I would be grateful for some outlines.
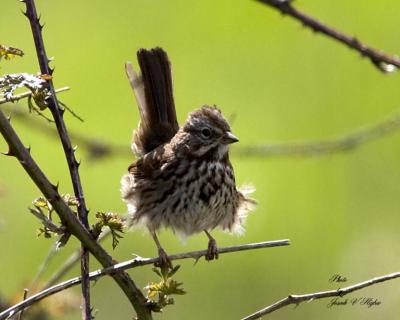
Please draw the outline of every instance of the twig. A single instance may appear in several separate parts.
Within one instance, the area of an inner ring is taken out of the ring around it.
[[[50,278],[46,283],[43,288],[48,288],[56,284],[57,282],[61,280],[64,275],[68,273],[79,260],[80,258],[80,251],[81,250],[77,249],[69,256],[61,267],[61,268],[56,271]],[[106,229],[100,236],[98,239],[98,243],[102,241],[110,235],[111,235],[111,233],[110,229]]]
[[[24,92],[20,94],[14,96],[10,99],[8,99],[4,98],[0,99],[0,104],[2,104],[12,102],[16,102],[24,98],[26,98],[32,96],[32,92],[30,91],[26,92]],[[64,92],[65,91],[70,90],[70,88],[66,86],[55,90],[56,93]]]
[[[64,103],[62,101],[58,100],[59,105],[60,105],[65,109],[69,111],[73,116],[74,117],[81,121],[82,122],[84,122],[84,119],[81,117],[70,108]]]
[[[37,218],[38,218],[45,228],[52,232],[59,234],[63,234],[65,230],[64,230],[58,226],[42,212],[39,210],[31,208],[29,208],[29,211]]]
[[[38,287],[38,283],[41,277],[46,270],[48,266],[52,260],[55,256],[57,252],[58,247],[58,243],[56,241],[52,246],[41,265],[39,267],[37,272],[35,276],[31,282],[30,287],[31,289],[36,288]],[[80,249],[77,253],[78,256],[77,261],[80,259]]]
[[[80,249],[78,248],[71,254],[61,267],[61,268],[56,271],[46,283],[43,287],[44,288],[48,288],[56,284],[64,275],[68,273],[79,260],[80,258]]]
[[[376,124],[357,129],[351,133],[342,136],[337,138],[333,138],[319,141],[285,143],[267,144],[263,144],[256,146],[247,146],[232,150],[238,155],[244,155],[248,156],[252,155],[265,156],[308,156],[323,155],[352,150],[366,143],[386,135],[400,129],[400,114],[395,114],[395,115]]]
[[[71,144],[63,118],[63,110],[60,106],[56,94],[51,77],[47,82],[47,86],[51,94],[48,100],[48,106],[53,116],[63,147],[70,173],[75,196],[79,203],[77,210],[79,218],[85,229],[90,230],[88,219],[88,211],[85,202],[83,190],[79,173],[79,164],[75,157],[74,151]],[[37,14],[34,0],[24,0],[26,7],[25,15],[29,20],[35,44],[38,60],[42,74],[52,75],[53,71],[49,66],[49,60],[47,56],[42,35],[42,29],[43,27],[40,23],[40,19]],[[83,303],[82,314],[84,320],[92,320],[90,300],[89,263],[89,253],[82,243],[81,266],[82,280],[82,289]]]
[[[281,12],[282,14],[287,15],[301,22],[305,26],[310,28],[315,32],[319,32],[345,45],[351,49],[358,51],[361,55],[369,58],[373,65],[381,71],[385,73],[391,72],[400,67],[400,60],[398,56],[393,56],[385,54],[379,50],[366,45],[356,38],[345,34],[342,32],[335,29],[300,11],[292,5],[292,0],[255,0],[269,6]]]
[[[5,310],[0,313],[0,320],[5,319],[10,315],[17,313],[23,308],[25,308],[49,296],[66,289],[79,284],[81,281],[81,277],[76,277],[46,289],[36,294],[31,296],[26,300],[19,303]],[[116,264],[108,268],[95,271],[90,273],[90,280],[95,280],[103,276],[117,274],[124,270],[135,268],[141,266],[153,264],[159,260],[159,258],[147,258],[135,257],[137,258]],[[229,247],[219,248],[218,251],[221,254],[240,251],[257,249],[270,247],[285,246],[290,245],[289,240],[278,240],[274,241],[247,244]],[[172,255],[169,256],[170,261],[191,258],[197,260],[207,254],[207,250],[202,250],[198,251],[195,251]]]
[[[311,301],[324,298],[333,297],[341,297],[350,293],[373,285],[379,283],[394,279],[400,277],[400,272],[390,274],[374,278],[354,285],[339,289],[300,295],[291,295],[265,308],[242,319],[243,320],[251,320],[258,319],[267,314],[271,313],[275,311],[291,304],[298,304],[305,301]]]
[[[28,293],[28,289],[26,287],[24,290],[23,300],[26,300],[27,298]],[[25,309],[24,308],[20,311],[19,315],[18,320],[22,320],[23,318],[23,314]]]
[[[63,225],[88,249],[105,268],[114,265],[115,261],[95,240],[91,234],[80,222],[71,210],[63,200],[57,190],[57,186],[53,185],[47,178],[38,166],[31,156],[29,150],[25,148],[2,111],[0,109],[0,132],[8,144],[9,148],[7,155],[16,157],[25,170],[44,195],[49,201],[59,216]],[[112,276],[128,298],[138,314],[140,320],[152,319],[151,313],[146,304],[146,300],[141,291],[135,284],[127,273],[119,273]]]

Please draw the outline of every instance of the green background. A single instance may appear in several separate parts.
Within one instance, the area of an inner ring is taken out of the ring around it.
[[[331,40],[307,30],[298,23],[255,1],[146,1],[43,0],[36,3],[45,23],[44,36],[48,55],[54,57],[56,87],[69,85],[72,89],[59,97],[86,120],[83,124],[66,113],[67,128],[82,134],[129,147],[132,129],[137,125],[138,114],[132,93],[124,74],[123,65],[126,60],[134,61],[137,48],[159,46],[166,49],[173,64],[176,103],[179,121],[183,121],[189,111],[203,104],[217,104],[228,118],[234,114],[233,129],[243,146],[259,143],[321,139],[341,135],[363,125],[375,122],[397,111],[400,98],[399,73],[384,75],[358,54]],[[217,231],[213,233],[220,246],[289,238],[292,246],[224,255],[215,263],[182,261],[176,279],[184,282],[188,295],[176,297],[176,305],[167,308],[164,313],[155,315],[155,319],[238,319],[291,293],[304,293],[337,288],[340,284],[328,283],[332,274],[343,274],[351,284],[398,270],[400,262],[399,245],[400,134],[394,133],[350,152],[321,157],[256,157],[232,156],[238,184],[251,183],[257,188],[258,209],[249,216],[244,237],[236,237]],[[0,232],[1,254],[0,288],[3,296],[22,295],[22,290],[34,276],[52,244],[51,240],[35,237],[39,222],[26,210],[40,193],[15,159],[2,156],[0,160]],[[400,3],[394,0],[314,1],[301,0],[294,3],[298,7],[326,22],[390,53],[400,52],[398,29]],[[327,308],[328,299],[283,309],[271,315],[272,319],[395,319],[400,310],[398,299],[400,287],[396,280],[353,293],[350,297],[373,297],[383,302],[379,307],[353,306]],[[124,213],[127,209],[120,199],[119,181],[133,157],[122,156],[96,161],[90,160],[82,148],[76,154],[83,160],[80,169],[92,223],[96,210]],[[0,43],[21,48],[26,52],[25,57],[1,62],[1,73],[38,72],[38,67],[29,25],[21,13],[23,5],[13,0],[2,0],[0,7]],[[60,183],[60,192],[72,193],[64,156],[57,140],[15,120],[13,124],[26,144],[32,146],[32,154],[51,180]],[[96,319],[132,319],[132,308],[112,280],[103,277],[92,289],[93,305],[98,311]],[[148,234],[137,230],[127,234],[112,254],[118,260],[130,259],[133,253],[147,257],[156,255],[155,245]],[[193,236],[184,245],[168,230],[160,235],[167,252],[173,253],[206,248],[207,240],[204,235]],[[141,288],[156,277],[149,266],[129,272]],[[51,264],[45,278],[51,274],[78,244],[71,240]],[[80,310],[76,309],[64,319],[78,319]],[[8,149],[0,138],[0,150]],[[98,268],[97,263],[92,258],[91,269]],[[69,276],[77,275],[80,269],[76,268]],[[21,102],[19,108],[26,108],[26,102]]]

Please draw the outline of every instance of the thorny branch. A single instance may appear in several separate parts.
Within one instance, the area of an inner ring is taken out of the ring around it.
[[[24,92],[20,94],[14,96],[10,98],[4,98],[0,99],[0,104],[3,104],[11,102],[16,102],[24,98],[26,98],[32,96],[32,92],[30,91],[26,92]],[[63,88],[56,89],[55,92],[58,93],[66,91],[70,89],[69,87],[61,87]]]
[[[24,291],[23,300],[26,300],[27,298],[28,293],[28,289],[25,288]],[[18,320],[22,320],[23,318],[24,308],[20,311],[19,315]]]
[[[79,239],[82,244],[88,249],[105,268],[112,266],[116,263],[112,258],[96,241],[91,234],[81,223],[63,200],[57,190],[57,187],[50,182],[30,155],[30,151],[24,146],[2,111],[0,109],[0,132],[8,144],[9,148],[7,155],[16,157],[34,182],[51,204],[59,216],[63,225],[75,236]],[[150,311],[146,304],[146,299],[127,273],[119,273],[111,275],[118,284],[128,298],[138,314],[139,319],[143,320],[148,319],[152,319]]]
[[[86,206],[82,185],[78,169],[79,164],[75,157],[74,151],[64,122],[63,115],[64,110],[61,108],[57,99],[55,90],[51,77],[47,81],[48,90],[51,94],[47,100],[49,108],[53,116],[63,147],[70,173],[75,196],[79,200],[78,213],[79,219],[82,223],[84,228],[90,230],[88,219],[88,210]],[[34,40],[39,63],[42,74],[52,75],[54,70],[49,67],[49,60],[47,56],[42,35],[42,31],[43,25],[40,24],[40,19],[37,14],[34,0],[24,0],[26,7],[25,15],[29,20]],[[81,266],[83,306],[82,311],[83,319],[88,320],[92,320],[90,301],[90,285],[88,276],[89,270],[89,253],[82,243]]]
[[[289,305],[294,304],[298,305],[302,302],[306,301],[310,302],[314,300],[326,298],[331,297],[342,297],[350,293],[373,285],[379,283],[394,279],[400,277],[400,272],[394,273],[378,277],[371,279],[365,281],[354,285],[339,289],[300,295],[290,295],[287,297],[250,315],[243,318],[242,320],[250,320],[259,319],[263,316],[270,313]]]
[[[14,314],[27,307],[49,296],[66,289],[79,284],[81,281],[81,277],[76,277],[48,288],[38,293],[33,295],[21,302],[0,313],[0,320],[6,319],[9,314]],[[121,271],[147,265],[151,265],[158,261],[159,257],[153,258],[148,258],[136,257],[135,259],[129,260],[104,269],[95,271],[90,273],[90,280],[95,280],[103,276],[117,274]],[[271,247],[286,246],[290,244],[288,240],[278,240],[274,241],[270,241],[257,243],[253,243],[242,245],[220,248],[218,250],[220,254]],[[207,250],[201,250],[199,251],[195,251],[171,255],[169,257],[170,260],[176,260],[192,258],[196,260],[196,261],[207,254]]]
[[[293,0],[255,0],[280,11],[283,15],[287,15],[299,21],[305,26],[310,28],[315,32],[321,33],[345,45],[351,49],[358,51],[363,56],[368,57],[372,64],[382,72],[387,73],[394,71],[396,68],[400,68],[400,60],[398,56],[388,55],[376,49],[366,45],[355,37],[350,36],[323,23],[311,16],[299,10],[293,6]]]

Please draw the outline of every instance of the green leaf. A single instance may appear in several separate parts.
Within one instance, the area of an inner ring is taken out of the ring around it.
[[[158,269],[159,268],[154,267],[153,269],[152,267],[153,272],[155,272],[161,279],[162,277],[162,275]]]
[[[171,277],[179,270],[180,266],[181,265],[176,265],[176,266],[172,268],[172,269],[168,274],[169,279]]]
[[[157,275],[161,277],[161,281],[158,283],[151,282],[144,288],[148,291],[147,293],[147,297],[152,303],[151,307],[152,311],[156,312],[160,312],[168,305],[176,303],[171,295],[182,295],[186,293],[184,289],[181,287],[183,283],[177,281],[171,278],[179,270],[180,266],[178,265],[171,269],[171,271],[168,267],[158,268],[154,268],[152,269]]]

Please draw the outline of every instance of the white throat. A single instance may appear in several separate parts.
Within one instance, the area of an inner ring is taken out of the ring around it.
[[[227,144],[223,144],[218,147],[218,155],[220,159],[221,159],[226,156],[227,153],[229,148]]]

